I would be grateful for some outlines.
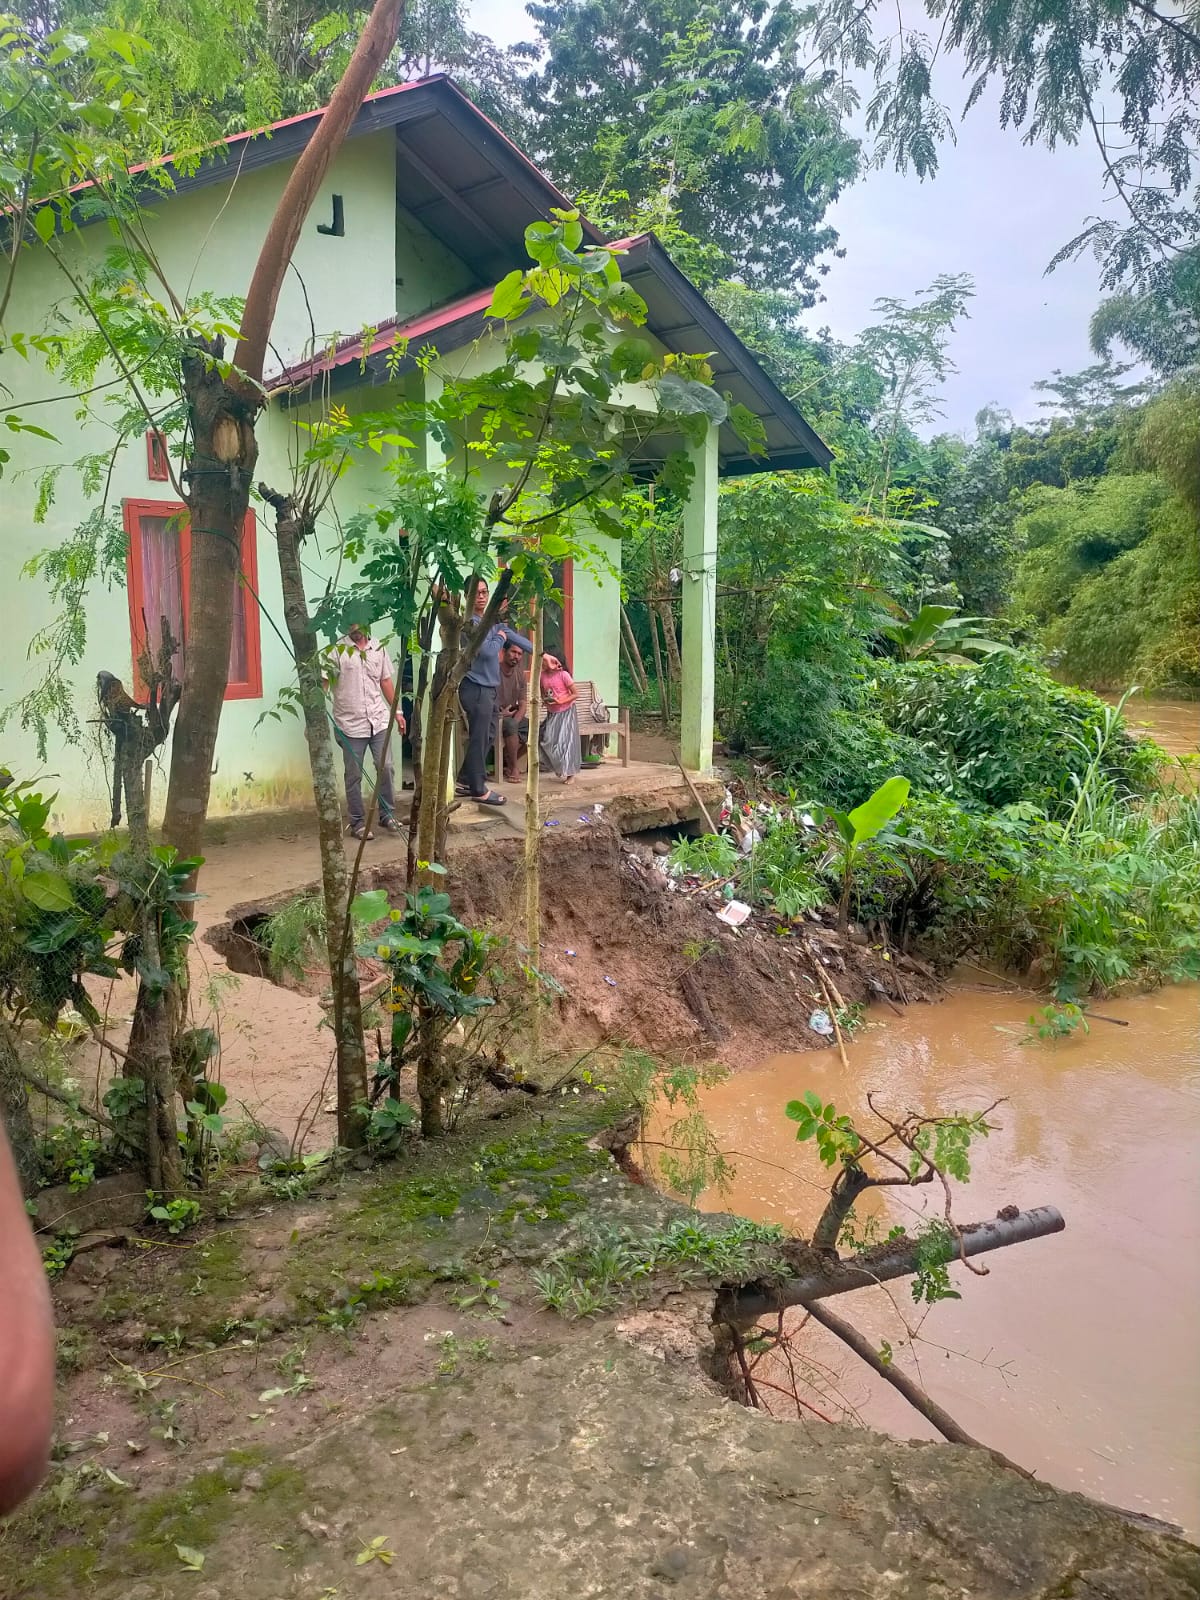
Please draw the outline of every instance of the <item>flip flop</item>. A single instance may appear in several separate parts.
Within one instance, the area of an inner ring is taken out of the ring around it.
[[[507,804],[507,797],[495,791],[490,790],[481,796],[471,796],[474,803],[484,806],[498,807]]]

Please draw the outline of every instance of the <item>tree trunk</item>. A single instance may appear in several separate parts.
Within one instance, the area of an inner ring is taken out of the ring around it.
[[[409,733],[413,765],[413,791],[410,809],[406,858],[406,891],[411,893],[416,885],[420,815],[424,785],[425,761],[425,709],[429,687],[432,635],[436,624],[436,610],[431,602],[430,610],[418,626],[417,638],[420,651],[420,663],[416,676]]]
[[[293,168],[270,223],[247,291],[232,372],[223,378],[212,359],[223,354],[223,341],[200,347],[183,362],[184,391],[194,446],[186,476],[191,527],[190,614],[181,703],[172,754],[164,828],[165,837],[185,856],[199,854],[208,810],[217,733],[227,682],[240,542],[257,455],[254,421],[263,404],[261,385],[271,329],[282,283],[313,200],[397,36],[405,0],[376,0],[353,54],[313,136]]]
[[[285,620],[296,668],[316,809],[332,998],[336,1061],[338,1144],[357,1149],[364,1141],[364,1121],[356,1107],[367,1100],[367,1063],[363,1029],[360,981],[352,941],[343,939],[348,904],[349,878],[343,846],[340,793],[324,693],[318,639],[307,607],[299,551],[301,541],[310,530],[296,513],[292,502],[260,485],[260,491],[277,510],[276,538]]]
[[[915,1274],[918,1269],[919,1243],[905,1236],[861,1262],[852,1257],[839,1263],[817,1255],[804,1275],[764,1287],[760,1285],[732,1286],[722,1289],[714,1319],[742,1325],[785,1308],[844,1293]],[[970,1257],[1063,1231],[1066,1223],[1055,1207],[1044,1206],[1010,1214],[1008,1208],[994,1219],[962,1226],[959,1230],[960,1256]]]
[[[836,1255],[838,1242],[843,1226],[859,1195],[872,1184],[872,1180],[860,1166],[849,1166],[844,1168],[834,1184],[830,1198],[813,1232],[811,1243],[814,1249]]]
[[[163,835],[184,856],[200,855],[208,809],[217,733],[227,685],[240,557],[240,543],[258,451],[253,425],[258,403],[244,401],[221,376],[210,359],[223,353],[223,342],[218,339],[212,348],[184,360],[184,381],[194,446],[186,473],[191,530],[190,600],[181,697],[172,751]]]
[[[529,1067],[536,1071],[541,1054],[540,913],[540,865],[541,825],[539,799],[540,755],[539,725],[542,702],[540,683],[542,655],[542,622],[540,610],[535,617],[531,632],[532,651],[529,670],[528,711],[529,728],[525,817],[525,851],[524,855],[526,932],[532,1009],[530,1014]]]
[[[436,1013],[423,1005],[418,1011],[417,1026],[418,1041],[417,1072],[422,1135],[427,1138],[441,1137],[445,1131],[443,1110],[444,1074],[441,1055],[442,1040]]]
[[[21,1074],[15,1045],[7,1027],[0,1023],[0,1115],[6,1129],[23,1195],[28,1198],[36,1194],[41,1176],[35,1131],[29,1105],[27,1086]]]
[[[129,1044],[127,1070],[142,1079],[145,1092],[145,1168],[148,1188],[167,1195],[183,1193],[185,1182],[175,1105],[176,1087],[172,1047],[171,983],[163,989],[139,980]],[[121,747],[122,773],[132,854],[143,865],[143,881],[150,883],[150,839],[143,766],[148,754],[158,742],[137,717],[129,717],[130,728]],[[163,970],[158,910],[147,897],[139,909],[138,926],[143,964],[150,972]]]

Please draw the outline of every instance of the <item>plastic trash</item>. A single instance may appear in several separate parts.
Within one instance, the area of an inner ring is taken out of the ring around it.
[[[614,987],[614,988],[618,986],[616,980],[615,980],[609,976],[605,975],[603,980],[607,986]]]
[[[751,915],[751,907],[747,904],[731,898],[725,906],[716,914],[717,920],[732,927],[741,927]]]
[[[835,1030],[829,1013],[822,1008],[813,1012],[810,1016],[808,1024],[811,1030],[822,1036],[829,1037],[833,1036]]]
[[[565,951],[565,955],[569,958],[575,958],[577,954],[576,950],[568,948]]]

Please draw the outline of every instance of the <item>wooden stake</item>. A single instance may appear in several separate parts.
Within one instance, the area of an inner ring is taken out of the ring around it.
[[[711,834],[717,834],[719,830],[713,821],[690,775],[683,766],[678,749],[672,751],[673,757],[692,795],[698,806]]]
[[[542,700],[540,681],[542,658],[542,618],[540,608],[535,614],[531,630],[532,651],[530,661],[528,712],[530,736],[528,741],[525,819],[525,890],[526,938],[532,1006],[529,1043],[530,1066],[535,1069],[540,1061],[541,1038],[540,983],[537,973],[540,966],[540,860],[541,826],[539,796],[540,756],[539,729]]]

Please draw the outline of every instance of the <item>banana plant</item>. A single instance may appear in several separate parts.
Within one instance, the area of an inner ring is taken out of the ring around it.
[[[988,623],[987,618],[959,616],[956,606],[926,603],[913,617],[901,612],[897,618],[883,623],[880,631],[896,645],[901,660],[910,661],[928,657],[964,664],[971,664],[968,652],[978,654],[1013,653],[1011,646],[969,629]]]
[[[838,928],[844,933],[847,928],[853,873],[861,847],[878,835],[897,814],[909,798],[910,779],[895,775],[883,783],[870,797],[848,813],[829,808],[819,808],[819,820],[828,821],[834,825],[840,838],[842,883],[838,911]]]

